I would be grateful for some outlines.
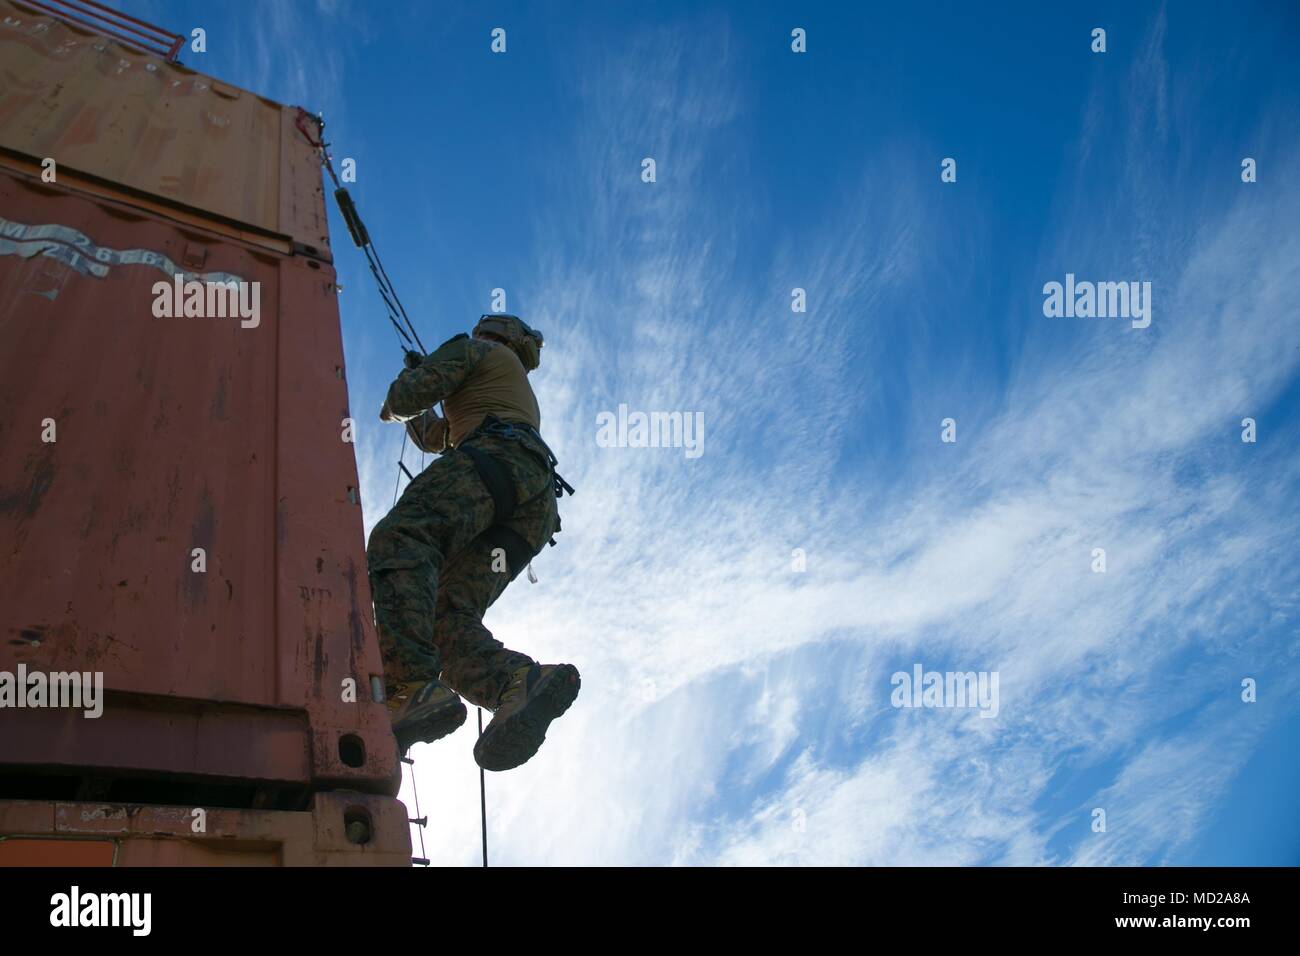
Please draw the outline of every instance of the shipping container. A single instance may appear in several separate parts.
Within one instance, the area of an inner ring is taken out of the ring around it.
[[[351,847],[267,847],[342,825],[316,822],[329,790],[365,792],[370,815],[403,820],[379,857],[410,862],[396,750],[382,696],[382,666],[373,625],[337,303],[318,155],[310,140],[320,130],[312,117],[6,0],[0,0],[0,449],[0,675],[102,674],[102,715],[71,707],[0,707],[0,801],[0,830],[21,818],[27,837],[64,837],[67,822],[99,801],[135,806],[128,816],[164,813],[163,805],[271,814],[229,819],[230,846],[256,845],[259,858],[301,862]],[[118,862],[201,859],[228,844],[199,841],[194,847],[144,846],[126,831],[117,841]]]
[[[397,800],[365,794],[333,792],[317,794],[305,812],[207,809],[200,820],[190,808],[48,801],[0,801],[0,867],[7,866],[404,866],[410,863],[409,831],[404,807]]]
[[[134,50],[9,0],[0,0],[0,147],[17,159],[57,161],[60,178],[74,177],[82,191],[104,190],[112,197],[128,197],[134,205],[281,252],[299,251],[328,259],[329,244],[318,157],[301,130],[305,122],[298,107],[286,107],[164,59]]]

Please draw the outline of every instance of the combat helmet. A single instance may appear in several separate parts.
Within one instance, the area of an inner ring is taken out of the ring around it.
[[[519,358],[526,370],[531,371],[540,365],[540,351],[545,343],[541,332],[530,327],[517,316],[503,313],[492,313],[481,316],[473,331],[475,335],[482,331],[499,335]]]

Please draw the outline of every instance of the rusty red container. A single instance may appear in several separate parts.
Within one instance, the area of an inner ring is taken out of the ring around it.
[[[318,159],[302,128],[303,114],[0,0],[0,500],[0,672],[103,674],[102,716],[66,707],[0,707],[0,799],[168,804],[306,813],[320,792],[337,789],[392,798],[401,773],[382,696],[382,668],[372,617],[337,304]],[[257,315],[195,317],[167,313],[166,293],[185,280],[237,282]]]
[[[196,814],[186,807],[140,806],[86,802],[0,801],[0,867],[11,866],[407,866],[411,852],[405,808],[393,798],[339,791],[315,795],[305,811],[283,811],[214,809],[206,811],[196,833]]]

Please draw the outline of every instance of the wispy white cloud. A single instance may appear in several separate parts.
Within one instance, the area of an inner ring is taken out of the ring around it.
[[[1239,418],[1268,403],[1296,373],[1300,328],[1286,319],[1300,289],[1294,199],[1261,222],[1243,200],[1229,201],[1187,242],[1166,243],[1155,206],[1106,241],[1131,244],[1133,270],[1160,278],[1156,320],[1147,335],[1116,325],[1084,331],[1042,321],[1028,333],[1008,387],[943,464],[919,443],[899,493],[844,471],[843,449],[868,416],[912,415],[916,409],[882,409],[856,373],[872,307],[936,281],[934,207],[888,150],[867,160],[861,183],[814,240],[778,253],[765,288],[743,280],[735,218],[705,190],[711,157],[733,140],[747,104],[726,71],[682,33],[637,38],[592,74],[572,178],[579,218],[537,246],[563,250],[512,283],[529,290],[550,341],[537,379],[546,433],[579,495],[564,501],[561,546],[538,557],[539,585],[516,582],[487,619],[502,640],[544,661],[573,660],[584,672],[584,692],[534,762],[487,780],[497,862],[806,863],[1147,862],[1187,843],[1268,722],[1235,699],[1238,661],[1250,661],[1290,687],[1285,652],[1239,630],[1248,587],[1263,617],[1294,615],[1294,568],[1272,559],[1294,541],[1296,465],[1267,445],[1232,443]],[[430,856],[442,863],[474,863],[478,856],[477,785],[470,728],[417,753]],[[1001,716],[889,708],[889,674],[919,659],[1002,673]],[[704,410],[708,452],[694,462],[671,450],[598,448],[594,415],[622,402],[644,409]],[[388,508],[396,437],[361,444],[368,521]],[[1159,23],[1132,80],[1148,92],[1157,131],[1171,128]],[[1081,197],[1054,226],[1043,279],[1094,239]],[[1112,763],[1102,783],[1059,808],[1048,799],[1062,773]],[[805,284],[830,322],[789,313],[789,285]],[[1085,842],[1091,806],[1108,807],[1111,831]],[[660,156],[658,184],[639,182],[641,156]],[[1108,573],[1091,573],[1091,548],[1107,548]],[[808,573],[789,570],[794,547],[809,550]],[[1274,465],[1268,480],[1242,462],[1250,454]],[[1175,665],[1187,653],[1207,656],[1200,673]],[[1194,786],[1190,769],[1226,753]],[[1181,713],[1204,705],[1202,718],[1171,728]],[[1217,635],[1238,634],[1230,656]]]

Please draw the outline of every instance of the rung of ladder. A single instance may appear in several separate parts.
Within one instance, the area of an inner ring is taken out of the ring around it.
[[[426,867],[430,865],[430,861],[426,858],[416,857],[412,857],[412,864],[419,866],[424,866]]]
[[[419,818],[408,818],[408,822],[412,824],[416,824],[422,827],[427,827],[427,815]]]

